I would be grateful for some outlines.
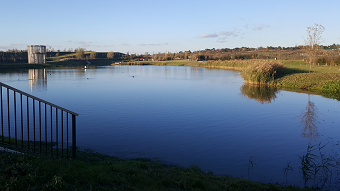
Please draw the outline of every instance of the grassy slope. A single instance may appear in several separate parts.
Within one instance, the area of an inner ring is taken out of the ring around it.
[[[13,68],[26,68],[30,69],[45,68],[66,67],[69,67],[84,66],[89,64],[84,60],[64,60],[63,59],[70,57],[73,57],[77,54],[73,53],[70,53],[72,54],[67,54],[55,57],[49,57],[48,59],[53,61],[46,61],[46,64],[38,64],[18,63],[1,63],[0,65],[0,69],[2,68],[6,69]],[[92,59],[94,60],[89,60],[91,63],[91,65],[99,66],[108,65],[112,64],[115,60],[109,59]],[[84,56],[88,56],[92,52],[86,52],[85,51]],[[59,60],[63,60],[63,61],[61,61]]]
[[[283,61],[285,67],[283,71],[284,75],[280,76],[276,78],[275,82],[278,87],[295,88],[299,88],[307,86],[311,90],[322,90],[323,84],[330,81],[336,82],[340,82],[340,66],[326,66],[322,65],[318,66],[316,65],[311,67],[311,73],[309,73],[309,65],[302,61],[287,61]],[[197,66],[215,68],[229,69],[242,70],[248,64],[247,61],[238,61],[241,62],[245,62],[242,64],[232,63],[232,65],[226,65],[222,63],[210,64],[207,62],[201,62],[182,60],[177,61],[169,61],[151,62],[147,62],[155,65],[174,65]]]
[[[164,164],[145,159],[135,159],[125,160],[96,153],[88,152],[77,152],[77,159],[58,159],[27,153],[25,155],[19,154],[0,152],[0,190],[303,190],[295,187],[285,187],[248,181],[240,179],[214,175],[211,173],[206,173],[201,171],[198,166],[193,165],[188,168],[183,168]]]
[[[280,77],[275,80],[278,87],[292,88],[296,88],[312,90],[320,90],[318,91],[330,90],[325,89],[325,84],[330,83],[340,83],[340,66],[312,66],[310,74],[309,71],[309,65],[302,61],[284,61],[285,66],[284,73],[285,75]]]
[[[335,66],[315,65],[311,67],[311,72],[309,72],[309,64],[302,61],[286,60],[281,60],[284,64],[283,75],[276,77],[274,81],[271,85],[273,85],[289,91],[300,92],[306,93],[307,90],[311,93],[320,95],[331,98],[336,99],[340,101],[340,66]],[[143,64],[163,65],[184,66],[195,66],[211,68],[217,68],[226,69],[237,70],[241,71],[252,62],[252,60],[236,61],[232,61],[227,63],[223,62],[216,62],[212,63],[208,62],[201,62],[182,60],[173,60],[171,61],[147,62],[148,61],[138,63]]]

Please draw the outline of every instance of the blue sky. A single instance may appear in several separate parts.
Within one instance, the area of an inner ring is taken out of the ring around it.
[[[46,0],[14,0],[8,1],[2,0],[0,8],[1,27],[0,34],[0,51],[14,48],[21,49],[26,49],[28,45],[46,45],[60,50],[80,47],[96,51],[114,51],[133,54],[155,53],[168,51],[172,52],[202,50],[208,48],[220,48],[282,46],[284,47],[304,44],[304,38],[306,34],[306,28],[316,23],[324,26],[325,30],[322,35],[325,45],[340,44],[340,0],[257,0],[232,1],[226,0],[174,0],[170,1],[152,0],[137,1],[133,0],[116,1],[104,0],[60,0],[56,1]]]

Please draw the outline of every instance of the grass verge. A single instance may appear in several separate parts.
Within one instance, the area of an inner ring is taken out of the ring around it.
[[[299,188],[290,186],[286,187],[270,184],[265,184],[241,179],[222,176],[217,176],[210,173],[203,172],[199,167],[195,165],[185,168],[163,164],[159,162],[146,159],[135,159],[123,160],[118,158],[100,154],[89,151],[77,151],[77,159],[57,159],[38,155],[30,153],[21,154],[0,152],[0,190],[303,190]]]

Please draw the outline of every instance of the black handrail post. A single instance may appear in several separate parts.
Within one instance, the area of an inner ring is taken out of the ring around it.
[[[35,114],[35,100],[33,99],[32,98],[33,102],[33,126],[34,136],[33,149],[34,153],[35,151],[36,147],[35,143],[36,145],[36,122],[34,121],[36,121],[35,117],[36,119]]]
[[[42,141],[41,138],[42,136],[41,131],[42,133],[42,128],[41,113],[41,103],[39,100],[39,135],[40,139],[39,137],[40,145],[40,152],[39,152],[41,155],[42,147],[41,149],[42,145]]]
[[[11,140],[10,133],[10,110],[9,95],[9,89],[7,89],[7,100],[8,112],[7,116],[8,114],[8,129],[9,143],[10,145],[10,138]]]
[[[3,101],[2,90],[2,86],[0,86],[1,101],[1,121],[2,135],[2,142],[4,142],[4,136],[3,131],[4,133],[3,126]]]
[[[51,115],[50,117],[51,127],[51,156],[53,156],[53,121],[52,116],[53,118],[53,111],[52,110],[53,108],[51,104],[50,109],[51,114],[50,112]]]
[[[56,155],[58,159],[58,109],[56,108],[55,112],[56,110],[56,126],[55,124],[56,130]]]
[[[63,155],[64,153],[63,149],[64,145],[63,143],[64,141],[63,136],[64,138],[63,126],[64,122],[63,121],[63,112],[61,109],[61,135],[62,141],[61,139],[62,145],[61,149],[62,155],[61,157],[65,156]]]
[[[14,114],[15,128],[15,145],[17,148],[17,119],[16,104],[16,93],[14,90],[13,92],[14,96],[13,94],[14,104]]]
[[[69,143],[68,145],[69,142],[69,113],[67,113],[66,118],[67,123],[66,121],[67,127],[67,132],[66,137],[67,135],[67,140],[66,144],[68,144],[66,145],[67,153],[67,159],[69,156]]]
[[[21,109],[21,147],[24,148],[23,144],[24,140],[23,142],[24,138],[23,128],[24,130],[23,125],[23,107],[22,94],[20,94],[20,101],[21,105],[20,103]]]
[[[47,105],[45,102],[45,111],[44,109],[45,117],[45,122],[44,120],[45,128],[45,154],[47,155],[48,148],[47,143],[48,139],[47,132]]]
[[[73,158],[76,158],[76,117],[73,113],[72,115],[72,154]]]
[[[27,149],[29,150],[30,143],[29,145],[30,142],[29,131],[30,124],[29,126],[29,98],[27,95],[27,139],[28,137],[27,144]]]

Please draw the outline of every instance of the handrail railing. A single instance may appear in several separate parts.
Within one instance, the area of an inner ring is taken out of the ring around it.
[[[8,144],[13,144],[18,148],[18,141],[21,142],[21,148],[30,150],[30,144],[33,144],[33,151],[36,152],[39,148],[39,153],[53,156],[55,152],[58,159],[59,143],[61,141],[61,157],[64,157],[64,153],[66,149],[66,156],[68,159],[69,152],[69,148],[72,150],[72,157],[76,158],[76,119],[77,113],[71,111],[46,101],[24,92],[0,82],[0,95],[1,109],[0,113],[1,127],[1,139],[2,143],[6,143],[5,139],[8,139]],[[72,146],[70,148],[69,146],[69,125],[71,125],[72,141]],[[69,115],[71,115],[72,119],[70,124]],[[23,96],[26,96],[26,101],[23,101]],[[20,114],[16,113],[18,108],[20,110]],[[38,109],[36,109],[36,102],[38,105]],[[33,130],[33,135],[29,133]],[[66,129],[63,127],[66,123]],[[20,101],[20,105],[16,103]],[[14,135],[10,133],[14,131]],[[58,118],[58,113],[61,116]],[[63,144],[66,140],[66,145]],[[7,120],[3,120],[6,118],[7,116]],[[5,108],[5,114],[4,111],[4,106]],[[18,94],[20,98],[17,97]],[[24,109],[26,113],[24,114]]]

